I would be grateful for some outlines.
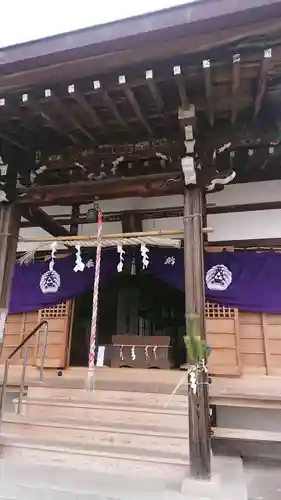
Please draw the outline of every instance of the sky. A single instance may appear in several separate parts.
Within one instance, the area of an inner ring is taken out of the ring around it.
[[[0,47],[3,47],[61,33],[137,15],[174,6],[192,2],[197,0],[141,0],[138,2],[130,0],[37,0],[8,0],[4,2],[5,6],[1,11]]]

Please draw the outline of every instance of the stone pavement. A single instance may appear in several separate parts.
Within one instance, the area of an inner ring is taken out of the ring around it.
[[[244,462],[244,469],[246,478],[249,500],[281,500],[281,461],[278,463],[262,460],[258,460],[256,461]]]

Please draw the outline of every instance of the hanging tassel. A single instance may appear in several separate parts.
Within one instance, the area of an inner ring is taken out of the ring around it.
[[[142,263],[143,269],[147,269],[147,268],[149,264],[149,255],[148,257],[149,249],[145,246],[147,245],[143,244],[141,245],[141,249]]]
[[[76,250],[76,264],[73,270],[75,271],[73,272],[79,272],[77,271],[83,272],[85,268],[85,265],[82,260],[81,255],[81,244],[80,246],[79,244],[75,246]]]
[[[123,271],[124,263],[124,257],[125,251],[123,249],[122,244],[118,244],[117,247],[117,251],[119,254],[119,262],[117,266],[117,272],[119,273]]]
[[[59,289],[61,285],[61,280],[60,276],[58,272],[54,270],[55,258],[55,256],[57,248],[57,242],[53,242],[51,245],[52,252],[51,253],[51,259],[49,263],[49,270],[44,273],[41,277],[39,285],[41,290],[43,294],[52,293],[56,293]]]

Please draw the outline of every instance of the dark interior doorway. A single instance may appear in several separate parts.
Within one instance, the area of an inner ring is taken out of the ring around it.
[[[110,280],[108,284],[101,288],[100,294],[98,324],[98,345],[111,344],[112,335],[121,334],[137,334],[142,336],[159,335],[169,335],[171,340],[171,366],[177,368],[186,361],[183,337],[185,329],[184,306],[184,294],[168,285],[162,281],[146,273],[140,273],[133,276],[129,274],[119,275]],[[74,312],[70,351],[70,366],[87,366],[92,308],[92,290],[75,299]]]

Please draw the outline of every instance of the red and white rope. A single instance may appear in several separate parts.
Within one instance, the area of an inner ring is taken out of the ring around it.
[[[87,389],[90,390],[94,390],[94,373],[95,361],[97,324],[98,310],[99,294],[100,272],[101,261],[102,239],[102,228],[103,224],[102,217],[102,213],[99,208],[98,217],[98,222],[97,245],[96,255],[95,270],[95,274],[93,292],[93,299],[92,314],[91,329],[88,370]]]

